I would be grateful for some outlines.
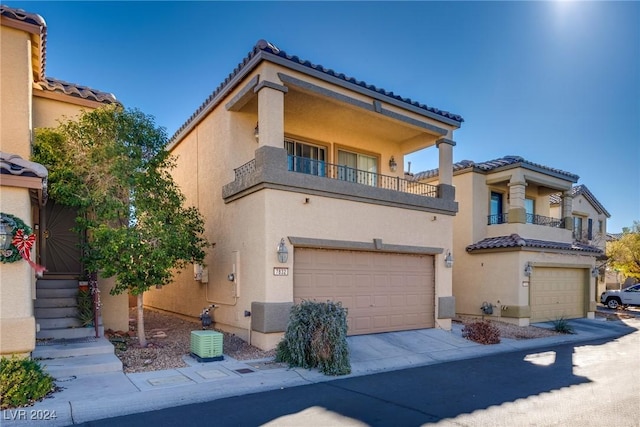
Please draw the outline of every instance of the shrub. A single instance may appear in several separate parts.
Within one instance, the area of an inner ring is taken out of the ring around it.
[[[462,330],[462,337],[481,344],[496,344],[500,343],[500,333],[499,329],[487,321],[477,321],[466,325]]]
[[[78,312],[77,317],[84,327],[93,325],[94,319],[93,300],[92,298],[91,291],[87,290],[79,290],[77,296],[77,308]]]
[[[573,334],[574,332],[573,328],[569,325],[568,320],[563,317],[561,317],[553,321],[553,327],[554,331],[565,334]]]
[[[26,358],[19,358],[15,357],[9,358],[2,357],[0,360],[0,408],[5,409],[31,405],[55,390],[55,385],[53,377],[43,371],[41,366],[37,361]]]
[[[317,368],[326,375],[345,375],[351,372],[348,347],[346,338],[347,330],[347,309],[343,307],[340,302],[335,303],[330,301],[323,303],[302,300],[301,304],[295,305],[291,308],[288,325],[283,340],[278,344],[276,354],[276,361],[288,363],[290,367]]]

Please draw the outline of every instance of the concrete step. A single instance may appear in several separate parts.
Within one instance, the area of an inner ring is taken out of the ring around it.
[[[90,338],[70,339],[62,339],[42,341],[37,342],[31,357],[38,359],[53,359],[94,355],[101,354],[114,354],[114,348],[110,341],[103,337],[99,338],[91,337]]]
[[[79,328],[83,327],[83,326],[80,320],[74,317],[63,317],[61,318],[38,318],[37,321],[40,326],[40,330],[60,329],[71,328]]]
[[[41,289],[67,289],[72,288],[70,289],[76,288],[77,290],[78,284],[78,280],[70,279],[38,279],[36,282],[36,289],[40,290]]]
[[[51,298],[41,299],[39,298],[34,301],[34,308],[52,308],[75,307],[77,304],[76,298],[70,298]]]
[[[83,328],[77,328],[55,329],[40,329],[36,334],[36,339],[71,339],[91,337],[95,337],[95,331],[94,327],[85,327]],[[102,336],[104,335],[104,327],[99,325],[99,335]]]
[[[45,307],[41,307],[34,310],[36,319],[64,318],[77,316],[77,307],[64,307],[60,308],[52,307],[53,308]]]
[[[44,366],[44,370],[50,374],[55,378],[60,379],[64,377],[111,372],[122,372],[122,363],[113,352],[110,354],[100,354],[50,359],[44,360],[40,363]]]
[[[77,286],[73,288],[52,288],[36,289],[36,295],[37,299],[60,298],[76,298],[78,294],[78,288]]]

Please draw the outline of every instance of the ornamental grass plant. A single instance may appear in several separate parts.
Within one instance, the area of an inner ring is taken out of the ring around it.
[[[347,332],[347,309],[339,303],[328,301],[323,303],[312,301],[303,301],[291,308],[288,325],[283,339],[278,345],[276,351],[276,361],[288,363],[290,367],[317,368],[326,375],[345,375],[351,372],[348,346],[346,338]]]

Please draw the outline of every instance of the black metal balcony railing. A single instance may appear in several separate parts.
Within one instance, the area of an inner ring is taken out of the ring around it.
[[[438,188],[437,186],[411,181],[395,176],[389,176],[353,168],[342,165],[333,164],[318,160],[295,156],[288,156],[288,170],[294,172],[308,174],[333,179],[356,183],[407,193],[435,198],[438,197]]]
[[[493,225],[507,223],[508,221],[508,215],[507,213],[504,213],[500,214],[488,215],[488,225]]]
[[[530,224],[546,226],[558,228],[563,228],[563,222],[561,219],[549,217],[534,214],[526,213],[526,223]],[[499,214],[489,215],[487,224],[492,225],[508,223],[508,214],[506,213]]]
[[[561,219],[549,217],[534,214],[526,213],[526,222],[530,224],[534,224],[558,228],[563,228],[563,222]]]

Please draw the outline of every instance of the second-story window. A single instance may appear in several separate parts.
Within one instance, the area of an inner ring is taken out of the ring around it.
[[[339,179],[373,186],[377,186],[377,158],[358,153],[350,152],[342,150],[338,150]]]
[[[492,191],[490,195],[490,205],[489,222],[488,220],[489,225],[496,224],[500,224],[504,222],[503,217],[503,194],[498,192],[494,192]]]
[[[573,220],[573,236],[574,240],[581,241],[583,238],[583,218],[581,217],[574,217]]]
[[[326,176],[326,148],[312,144],[304,143],[289,139],[285,139],[284,143],[288,156],[288,167],[290,171],[298,172],[321,176]]]
[[[534,223],[535,215],[535,203],[534,199],[526,198],[525,201],[526,223],[532,224]]]

